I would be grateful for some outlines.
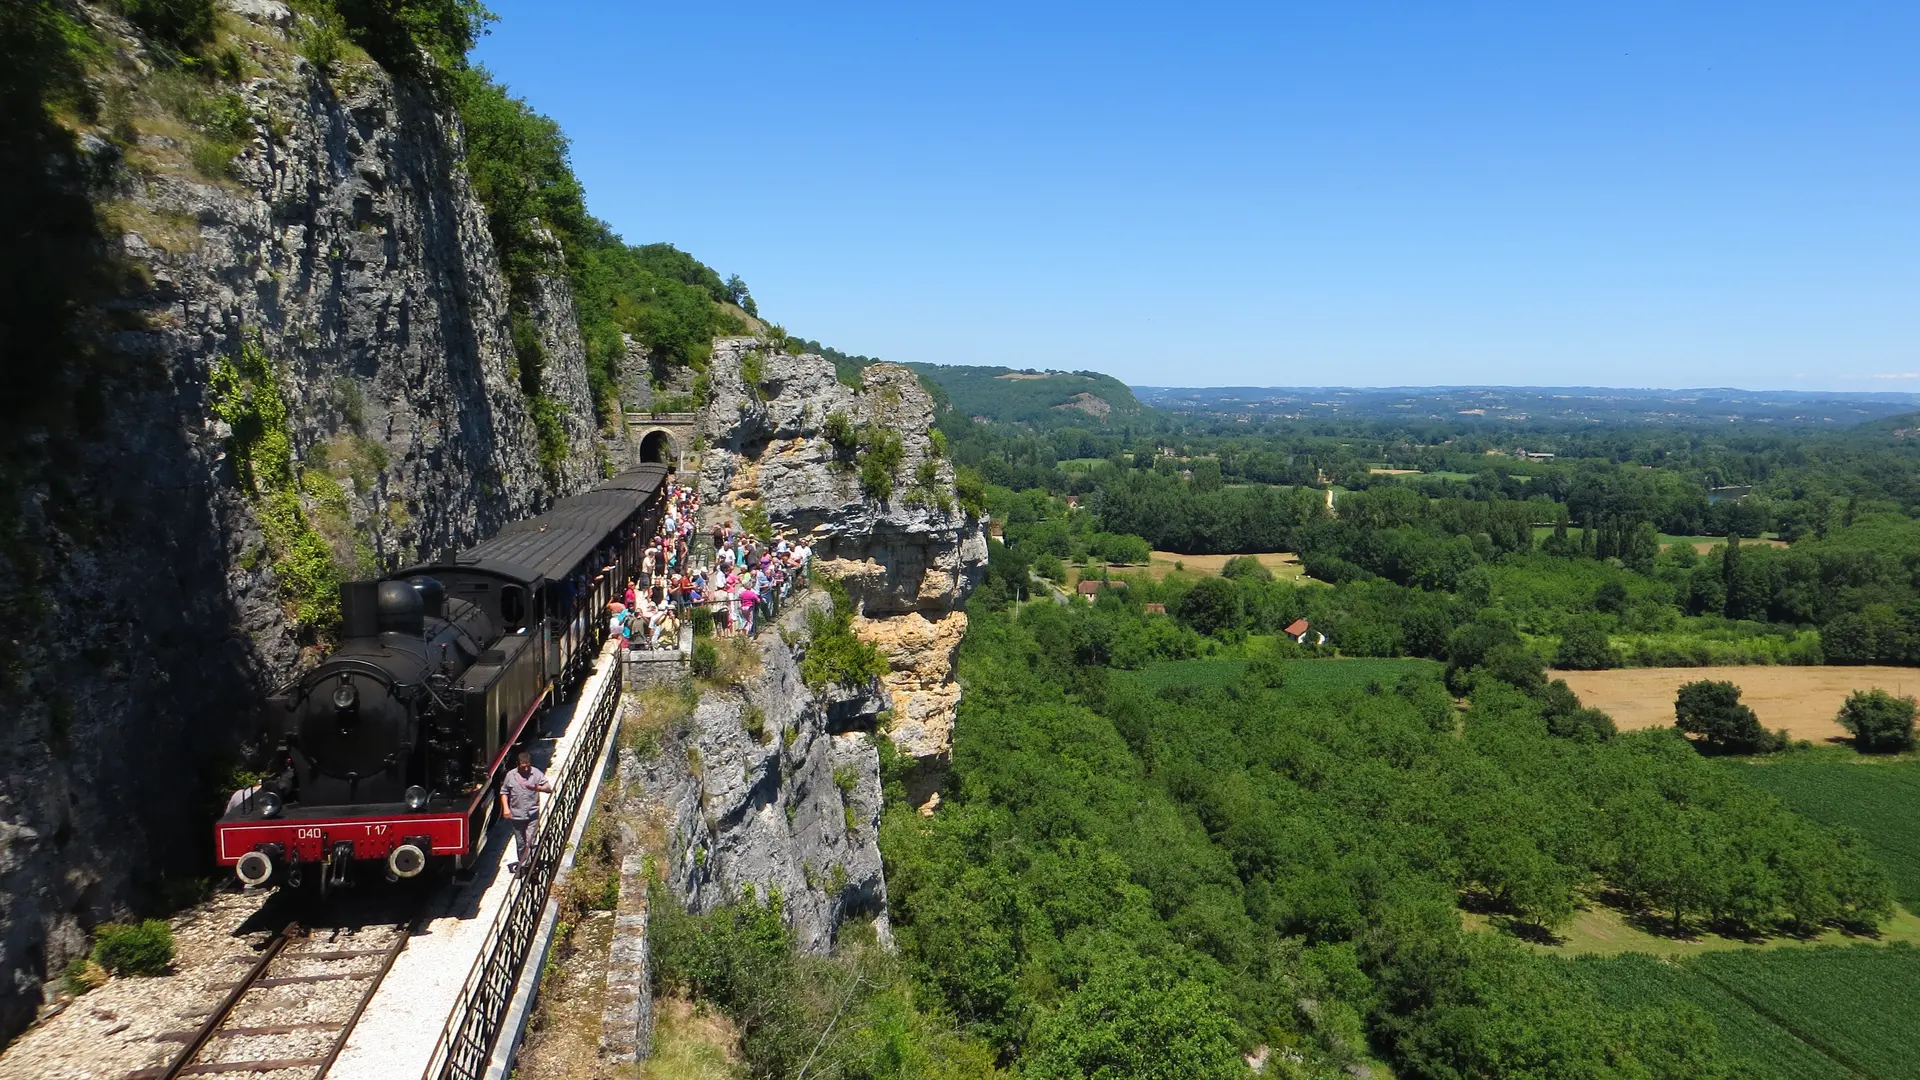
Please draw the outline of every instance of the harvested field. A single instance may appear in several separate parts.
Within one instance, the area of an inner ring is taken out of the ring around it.
[[[1217,575],[1229,560],[1240,556],[1232,555],[1187,555],[1164,551],[1153,551],[1147,571],[1156,580],[1163,578],[1180,564],[1186,572]],[[1298,555],[1290,552],[1257,553],[1252,556],[1271,571],[1277,579],[1290,580],[1301,577],[1304,572]],[[1130,573],[1138,568],[1128,568]]]
[[[1674,700],[1680,685],[1697,680],[1724,680],[1741,687],[1741,702],[1751,707],[1767,730],[1786,729],[1792,738],[1817,741],[1849,738],[1834,719],[1846,697],[1853,691],[1877,687],[1900,695],[1920,694],[1920,668],[1869,666],[1735,666],[1727,667],[1651,668],[1552,672],[1553,677],[1564,678],[1585,704],[1608,712],[1623,731],[1673,725]]]

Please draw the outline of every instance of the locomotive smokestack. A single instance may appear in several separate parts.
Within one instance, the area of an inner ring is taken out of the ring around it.
[[[375,636],[379,631],[378,583],[371,581],[349,581],[341,584],[340,602],[343,638],[358,638]]]

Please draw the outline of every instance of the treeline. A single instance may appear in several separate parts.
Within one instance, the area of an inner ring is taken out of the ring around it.
[[[1568,978],[1560,962],[1535,956],[1503,935],[1462,932],[1461,897],[1523,925],[1556,926],[1583,894],[1611,888],[1671,922],[1760,930],[1875,924],[1889,912],[1885,877],[1859,854],[1703,760],[1674,732],[1555,738],[1551,690],[1523,691],[1497,672],[1496,642],[1466,674],[1473,707],[1460,716],[1448,689],[1429,677],[1338,694],[1293,687],[1285,664],[1257,664],[1223,689],[1145,680],[1108,666],[1111,655],[1185,656],[1191,639],[1155,638],[1169,622],[1113,596],[1093,607],[1029,604],[1015,617],[976,604],[961,661],[969,692],[961,705],[946,803],[931,820],[902,807],[888,811],[883,834],[895,935],[925,997],[1031,1075],[1174,1075],[1113,1064],[1149,1060],[1164,1046],[1187,1076],[1239,1075],[1238,1055],[1261,1045],[1293,1049],[1295,1075],[1331,1076],[1383,1049],[1400,1076],[1704,1077],[1738,1075],[1737,1061],[1700,1014],[1610,1008]]]
[[[751,300],[738,278],[724,282],[714,270],[668,244],[628,245],[605,223],[587,213],[583,189],[571,170],[566,137],[552,120],[534,111],[482,68],[460,68],[450,80],[467,138],[469,172],[488,215],[489,228],[509,283],[514,346],[523,389],[536,395],[546,357],[531,316],[542,278],[564,271],[571,285],[596,410],[603,424],[613,420],[625,350],[622,333],[648,348],[654,384],[664,382],[676,367],[704,368],[715,335],[744,332],[745,322],[721,305]]]
[[[1086,574],[1131,577],[1128,568],[1097,569],[1091,564],[1137,562],[1143,547],[1187,553],[1298,552],[1311,579],[1342,587],[1332,593],[1243,581],[1246,632],[1270,633],[1298,616],[1315,620],[1347,655],[1445,656],[1434,647],[1466,612],[1490,608],[1504,613],[1518,630],[1537,638],[1558,638],[1576,624],[1620,640],[1597,654],[1601,666],[1743,662],[1920,663],[1920,523],[1888,511],[1849,515],[1785,548],[1733,537],[1702,555],[1688,542],[1665,543],[1649,523],[1617,515],[1586,529],[1568,525],[1566,505],[1547,499],[1435,497],[1408,486],[1388,485],[1341,494],[1330,512],[1322,490],[1225,486],[1162,471],[1106,469],[1078,512],[1038,489],[1020,493],[987,484],[988,509],[1005,524],[1009,551],[995,553],[1008,588],[1029,569],[1062,581],[1058,560],[1089,563]],[[1556,646],[1547,640],[1540,655],[1552,660]]]

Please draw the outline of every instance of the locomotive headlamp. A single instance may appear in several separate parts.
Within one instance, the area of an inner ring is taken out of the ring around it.
[[[414,785],[407,788],[404,794],[405,803],[410,810],[417,811],[424,809],[429,800],[430,794],[426,788],[418,785]]]
[[[343,675],[339,684],[331,695],[331,701],[336,710],[342,712],[350,711],[357,706],[358,698],[357,692],[347,676]]]
[[[254,798],[262,818],[277,818],[283,810],[283,801],[277,793],[270,791],[262,791]]]

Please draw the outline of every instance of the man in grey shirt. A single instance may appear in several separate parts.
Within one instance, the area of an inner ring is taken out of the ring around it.
[[[526,871],[534,845],[539,808],[539,793],[552,791],[543,772],[532,767],[530,755],[526,750],[518,753],[517,768],[509,770],[500,788],[501,812],[513,830],[515,842],[515,861],[509,864],[508,872],[516,876]]]

